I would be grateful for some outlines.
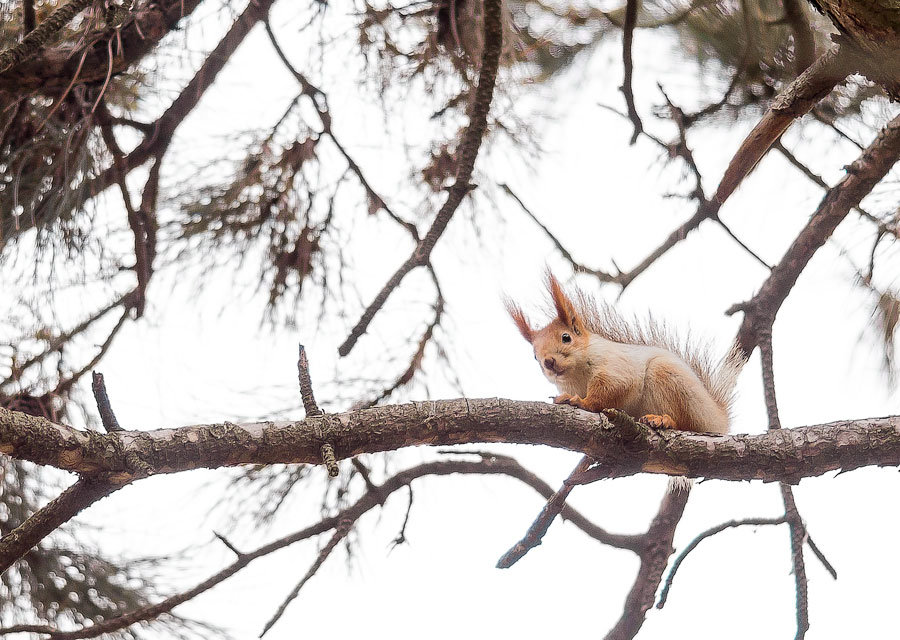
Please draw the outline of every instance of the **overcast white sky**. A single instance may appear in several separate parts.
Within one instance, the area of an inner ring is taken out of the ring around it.
[[[367,514],[360,527],[361,551],[348,568],[343,551],[330,558],[267,636],[273,640],[328,634],[338,637],[601,637],[617,620],[638,564],[633,554],[603,547],[567,523],[555,522],[543,544],[510,570],[495,570],[496,559],[525,532],[543,503],[531,489],[504,478],[447,477],[417,481],[407,545],[388,551],[405,515],[406,493],[395,493],[384,511]],[[296,344],[306,342],[321,405],[329,406],[330,380],[399,347],[390,330],[429,318],[430,285],[425,277],[410,277],[359,344],[360,355],[338,363],[337,347],[350,323],[409,251],[409,242],[360,217],[360,235],[376,240],[352,256],[361,300],[348,300],[347,320],[272,331],[260,325],[260,301],[235,290],[228,272],[197,298],[187,275],[160,274],[151,319],[127,328],[101,366],[121,424],[146,429],[259,415],[296,404]],[[594,266],[634,265],[692,212],[692,204],[666,197],[678,172],[659,169],[657,149],[643,141],[629,148],[630,125],[596,104],[620,104],[620,53],[617,45],[603,48],[551,91],[514,89],[523,109],[555,112],[558,121],[543,130],[544,152],[529,170],[509,146],[497,145],[476,165],[481,173],[509,184],[582,261]],[[550,245],[511,202],[499,198],[503,220],[486,207],[475,215],[482,237],[472,234],[471,207],[453,221],[433,256],[448,302],[448,321],[440,335],[467,396],[542,400],[554,393],[503,311],[499,296],[506,292],[527,305],[541,302],[541,274],[547,262],[569,276]],[[783,308],[775,326],[775,376],[784,427],[897,413],[899,394],[888,391],[872,342],[859,339],[869,318],[839,250],[860,251],[868,235],[851,215],[832,243],[820,251]],[[867,469],[803,481],[794,491],[811,533],[840,574],[836,583],[808,552],[811,640],[852,637],[897,637],[900,516],[896,507],[900,478],[896,469]],[[664,611],[651,611],[639,638],[790,638],[794,632],[794,587],[786,526],[729,531],[703,543],[682,566]],[[84,518],[104,530],[97,540],[107,549],[142,555],[202,544],[172,576],[172,585],[187,587],[230,562],[229,553],[210,540],[229,515],[208,510],[225,485],[226,472],[200,472],[144,480],[93,507]],[[619,301],[623,308],[656,315],[726,348],[741,318],[724,316],[724,309],[753,295],[767,272],[709,222],[638,279]],[[240,51],[192,120],[180,131],[179,149],[213,153],[229,131],[268,124],[296,93],[257,33]],[[773,154],[726,205],[721,216],[742,239],[773,264],[822,197],[818,190]],[[254,638],[315,557],[317,542],[308,541],[257,562],[234,578],[176,611],[222,625],[239,638]],[[418,197],[402,188],[410,173],[399,142],[389,138],[373,104],[359,103],[352,80],[312,74],[326,81],[338,134],[378,189],[400,212]],[[701,530],[733,518],[782,514],[776,485],[708,481],[696,486],[674,541],[679,550]],[[571,504],[612,532],[642,532],[658,505],[666,479],[642,476],[576,488]],[[661,81],[677,102],[695,96],[700,79],[688,72],[673,76],[668,48],[639,33],[635,51],[638,107],[661,101],[654,85]],[[317,520],[320,491],[297,492],[272,529],[238,528],[231,538],[247,550]],[[728,125],[690,138],[710,192],[749,125]],[[832,183],[855,154],[850,145],[836,146],[822,130],[812,130],[808,140],[789,132],[785,140]],[[752,358],[740,381],[734,431],[760,432],[766,429],[757,357]],[[541,447],[499,447],[556,487],[580,456]],[[283,7],[272,21],[297,65],[318,70],[291,35],[298,27]],[[406,104],[406,143],[421,143],[432,134],[421,108]],[[429,398],[458,397],[430,351]],[[871,201],[878,212],[897,199],[897,169]],[[410,450],[397,456],[394,469],[434,456],[431,450]],[[618,293],[582,279],[578,283],[605,297]],[[646,126],[664,131],[648,116]]]

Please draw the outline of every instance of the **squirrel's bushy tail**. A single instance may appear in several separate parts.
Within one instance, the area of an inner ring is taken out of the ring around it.
[[[706,381],[710,393],[716,402],[730,413],[734,402],[734,393],[738,377],[747,360],[742,350],[735,344],[716,366],[708,373]]]

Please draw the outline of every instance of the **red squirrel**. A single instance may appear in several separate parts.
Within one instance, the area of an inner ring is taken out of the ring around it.
[[[651,320],[629,322],[607,304],[598,304],[580,291],[571,297],[548,271],[547,282],[556,317],[542,329],[534,329],[520,307],[510,300],[505,301],[507,308],[520,333],[533,347],[535,356],[544,374],[561,392],[553,401],[596,412],[606,409],[618,409],[651,426],[712,433],[728,433],[736,378],[745,361],[737,350],[733,350],[717,363],[701,348],[679,339],[663,326]]]

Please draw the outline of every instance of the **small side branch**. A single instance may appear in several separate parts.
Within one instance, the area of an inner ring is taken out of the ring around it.
[[[317,405],[313,392],[308,362],[303,344],[299,345],[298,374],[301,397],[307,418],[321,417],[325,414]],[[336,477],[340,473],[333,446],[327,442],[322,442],[320,449],[321,457],[330,477]]]
[[[96,372],[92,372],[92,391],[96,402],[103,426],[107,433],[124,430],[119,424],[117,419],[113,411],[106,389],[103,374]]]
[[[573,478],[584,473],[593,462],[590,457],[584,456],[564,483],[562,487],[548,500],[541,512],[526,533],[524,537],[511,548],[498,560],[496,567],[503,569],[509,568],[528,553],[533,548],[541,544],[542,540],[554,519],[559,515],[566,503],[567,498],[575,485]]]
[[[307,572],[283,602],[273,616],[266,624],[259,637],[263,637],[274,625],[282,616],[291,602],[298,596],[301,589],[315,574],[343,538],[348,534],[352,527],[353,520],[346,518],[340,521],[332,537],[319,553],[315,561]]]
[[[639,0],[627,0],[623,29],[623,56],[624,74],[623,83],[620,88],[625,98],[629,118],[634,126],[634,130],[630,140],[632,146],[643,131],[643,125],[635,105],[632,83],[633,70],[632,46],[637,17]]]
[[[688,555],[704,540],[730,528],[745,526],[779,525],[787,522],[786,515],[778,518],[750,518],[739,520],[731,520],[709,529],[701,533],[692,540],[676,558],[666,579],[656,608],[661,609],[665,606],[672,583],[677,572]]]

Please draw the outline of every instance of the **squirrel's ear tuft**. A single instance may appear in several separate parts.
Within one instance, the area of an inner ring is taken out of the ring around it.
[[[564,290],[562,286],[552,273],[548,269],[547,274],[547,282],[552,301],[559,319],[566,327],[571,327],[576,333],[581,334],[582,322],[578,317],[573,303]]]
[[[521,308],[517,305],[509,298],[505,298],[504,303],[507,310],[521,334],[529,343],[533,343],[534,336],[534,332]]]

